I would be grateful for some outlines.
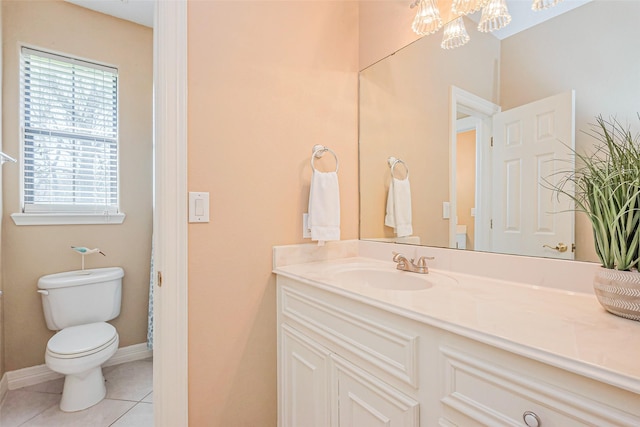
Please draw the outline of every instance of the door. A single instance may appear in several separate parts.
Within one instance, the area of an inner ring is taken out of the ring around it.
[[[337,426],[344,427],[419,427],[419,403],[368,373],[358,368],[336,355],[332,355],[335,375],[334,379],[337,390],[338,403],[337,408]]]
[[[281,348],[279,380],[279,427],[326,427],[330,425],[329,385],[330,369],[330,352],[286,325],[282,325],[280,331]]]
[[[575,99],[573,90],[496,114],[493,118],[493,143],[492,242],[494,252],[567,259],[573,259],[574,221],[573,202],[566,196],[559,197],[549,187],[558,182],[563,172],[574,170],[573,150],[575,146]]]

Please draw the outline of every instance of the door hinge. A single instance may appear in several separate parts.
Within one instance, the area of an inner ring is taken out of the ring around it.
[[[493,221],[491,218],[490,223],[490,229],[493,229]]]
[[[158,270],[157,277],[157,283],[158,287],[161,287],[162,285],[162,273],[159,271]]]
[[[494,140],[493,136],[491,137],[490,138],[490,146],[493,147],[494,145]]]

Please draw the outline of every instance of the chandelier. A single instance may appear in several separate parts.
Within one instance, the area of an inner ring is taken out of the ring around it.
[[[470,39],[465,27],[462,17],[482,10],[481,17],[477,29],[482,32],[491,32],[503,28],[512,21],[507,7],[506,0],[452,0],[451,11],[455,18],[444,26],[442,48],[449,49],[459,47],[467,43]],[[437,0],[415,0],[410,7],[418,7],[418,11],[412,25],[413,31],[420,35],[432,34],[438,31],[443,25],[437,5]],[[536,11],[543,10],[554,6],[564,0],[532,0],[531,10]]]

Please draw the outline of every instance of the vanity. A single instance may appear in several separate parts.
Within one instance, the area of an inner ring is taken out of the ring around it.
[[[640,426],[640,323],[610,315],[599,305],[594,295],[577,288],[592,272],[592,264],[450,250],[365,241],[341,241],[319,247],[313,244],[274,247],[274,272],[277,276],[278,320],[278,423],[279,427],[382,426]],[[391,251],[405,252],[408,257],[434,256],[428,275],[396,270]],[[519,282],[509,277],[523,277]]]

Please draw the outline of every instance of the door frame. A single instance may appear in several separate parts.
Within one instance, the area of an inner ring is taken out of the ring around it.
[[[458,117],[459,113],[463,113],[478,119],[478,125],[476,129],[476,188],[475,235],[474,250],[489,251],[491,247],[490,218],[490,205],[491,183],[491,156],[490,147],[492,130],[491,117],[501,110],[500,106],[462,89],[452,85],[449,92],[449,193],[450,211],[449,232],[449,247],[456,248],[456,221],[457,201],[456,190],[457,186],[456,177]]]
[[[452,149],[455,153],[456,164],[452,172],[457,177],[457,154],[458,150],[457,135],[462,132],[475,131],[475,150],[474,154],[476,173],[474,179],[475,183],[474,188],[474,201],[482,200],[482,195],[480,190],[482,186],[481,170],[477,169],[481,166],[478,161],[482,156],[482,122],[480,118],[472,116],[467,117],[456,120],[456,137]],[[481,227],[484,217],[484,212],[482,208],[479,204],[475,203],[474,206],[475,210],[474,219],[474,250],[476,245],[483,247],[484,243],[482,238]],[[458,218],[456,214],[457,210],[457,178],[456,179],[454,190],[456,195],[456,199],[454,205],[455,211],[452,211],[451,217],[454,221],[454,225],[457,233]]]
[[[155,0],[154,37],[154,204],[153,214],[154,244],[154,267],[156,272],[153,289],[154,303],[154,361],[153,366],[154,402],[154,423],[156,427],[188,426],[188,276],[187,243],[188,239],[186,203],[187,197],[187,0]]]

